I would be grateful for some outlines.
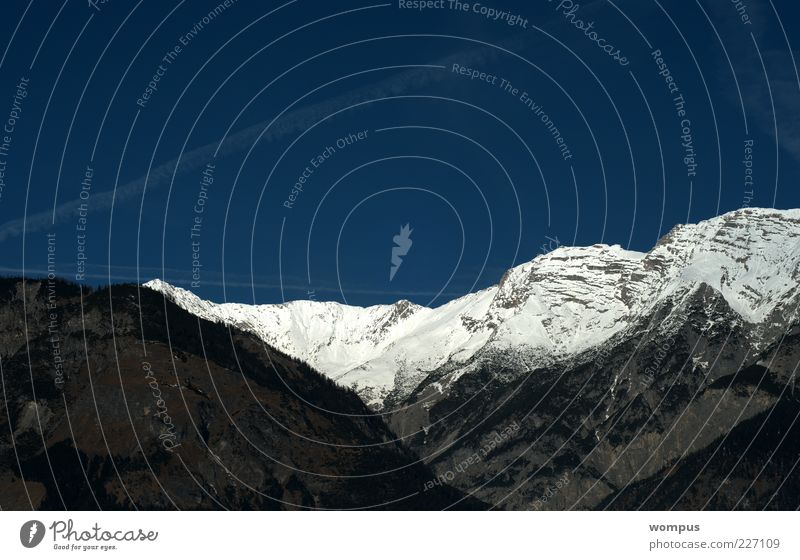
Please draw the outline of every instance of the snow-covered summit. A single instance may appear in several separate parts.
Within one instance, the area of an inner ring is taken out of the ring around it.
[[[564,358],[598,346],[667,299],[687,293],[703,283],[717,290],[743,319],[754,324],[762,321],[778,306],[797,299],[800,280],[800,210],[750,209],[732,212],[694,225],[678,225],[647,253],[628,251],[619,247],[600,244],[587,247],[561,247],[507,271],[498,284],[476,293],[468,294],[436,308],[422,307],[406,301],[363,308],[330,302],[300,301],[272,305],[218,304],[202,300],[190,292],[156,279],[145,284],[201,318],[221,321],[252,332],[279,350],[303,359],[328,376],[358,391],[369,405],[379,410],[390,393],[403,396],[414,390],[427,373],[444,366],[456,366],[484,353],[510,352],[525,355],[527,360],[545,362]]]

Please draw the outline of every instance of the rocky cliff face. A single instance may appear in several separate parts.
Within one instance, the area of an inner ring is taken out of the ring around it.
[[[483,361],[451,384],[447,392],[427,401],[427,388],[414,394],[403,411],[392,416],[393,427],[441,474],[449,472],[493,438],[499,441],[484,461],[452,478],[451,484],[473,493],[488,503],[511,509],[554,509],[710,507],[729,509],[744,495],[741,490],[752,483],[758,491],[747,498],[748,508],[798,506],[792,490],[800,481],[800,472],[788,465],[797,460],[797,430],[793,427],[800,415],[800,392],[795,392],[795,376],[800,357],[800,327],[792,316],[770,336],[743,321],[712,288],[703,285],[679,302],[668,302],[633,330],[616,336],[601,352],[589,352],[555,365],[517,370],[498,358],[496,362]],[[496,438],[509,426],[519,426],[512,437]],[[748,457],[747,470],[731,459],[739,455]],[[765,432],[755,437],[765,419],[771,419]],[[771,453],[782,459],[782,467],[775,466]],[[745,434],[762,443],[749,449],[751,442]],[[569,480],[555,492],[558,481]],[[738,479],[732,486],[728,474]],[[668,476],[668,485],[659,485]]]
[[[351,391],[343,389],[305,364],[269,347],[253,335],[193,316],[149,289],[122,285],[94,292],[62,282],[0,280],[0,361],[4,404],[0,418],[0,506],[4,509],[209,509],[280,509],[317,508],[442,509],[463,495],[443,484],[423,492],[433,474]],[[480,505],[474,499],[466,507]]]

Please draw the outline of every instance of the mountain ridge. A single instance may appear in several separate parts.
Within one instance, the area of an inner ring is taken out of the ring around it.
[[[501,353],[518,354],[527,361],[542,364],[563,360],[599,346],[668,299],[682,299],[704,284],[713,288],[747,323],[764,323],[775,309],[797,298],[800,257],[800,211],[750,208],[732,212],[695,224],[678,224],[645,253],[627,250],[617,245],[597,244],[585,247],[560,247],[508,270],[496,285],[455,299],[433,309],[401,300],[393,304],[359,307],[335,303],[300,300],[281,304],[254,305],[206,302],[192,293],[157,279],[144,284],[201,317],[221,321],[248,330],[282,351],[305,360],[336,381],[357,391],[371,408],[382,412],[410,395],[428,374],[449,365],[465,365],[481,354]]]
[[[3,379],[4,411],[0,416],[0,502],[3,510],[234,509],[443,509],[462,497],[458,491],[443,485],[423,494],[420,490],[434,475],[352,391],[339,386],[307,365],[267,346],[253,334],[196,317],[152,291],[135,285],[113,285],[98,291],[64,281],[0,278],[0,370]],[[61,371],[54,368],[54,340],[58,343]],[[467,507],[482,508],[483,504],[473,499]]]

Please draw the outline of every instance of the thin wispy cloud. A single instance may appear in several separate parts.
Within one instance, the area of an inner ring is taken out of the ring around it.
[[[134,267],[115,266],[110,269],[99,265],[94,265],[83,275],[86,280],[95,280],[98,284],[117,283],[123,284],[145,282],[153,279],[165,277],[166,281],[179,287],[189,288],[193,280],[184,270],[143,267],[138,270]],[[299,277],[285,277],[281,283],[280,278],[257,276],[251,279],[248,275],[226,274],[224,281],[221,275],[209,274],[204,277],[203,287],[252,288],[259,290],[278,290],[282,288],[290,292],[296,291],[306,294],[310,286]],[[438,295],[444,297],[459,297],[465,295],[465,291],[447,291],[440,293],[435,290],[393,290],[354,286],[339,286],[320,284],[314,284],[314,293],[345,294],[343,295],[394,296],[399,298],[418,297],[432,297]],[[41,268],[28,268],[24,269],[4,267],[0,267],[0,275],[7,277],[45,278],[49,271]],[[56,270],[62,269],[61,265],[56,265]],[[70,266],[65,264],[63,268]]]
[[[272,142],[308,128],[320,120],[342,108],[373,99],[403,94],[445,79],[446,69],[418,68],[403,71],[392,77],[301,109],[286,113],[261,135],[270,120],[263,121],[230,135],[220,147],[216,141],[186,152],[180,159],[174,158],[155,167],[148,176],[144,175],[117,188],[93,194],[88,210],[92,213],[103,211],[140,197],[146,188],[150,191],[158,190],[169,184],[173,176],[180,177],[192,173],[206,165],[213,157],[219,146],[218,158],[246,151],[260,136],[259,142]],[[75,219],[82,201],[77,198],[58,205],[55,209],[29,215],[26,220],[19,218],[0,224],[0,242],[28,233],[39,232]],[[484,64],[501,55],[501,51],[491,47],[477,47],[425,64],[446,67],[455,62],[462,64]],[[514,50],[530,43],[530,36],[517,35],[497,44],[508,50]]]

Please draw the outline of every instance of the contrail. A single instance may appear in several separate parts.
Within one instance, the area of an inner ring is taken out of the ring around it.
[[[447,74],[445,70],[426,69],[410,70],[372,85],[362,87],[329,100],[287,113],[281,118],[261,137],[261,141],[273,141],[294,132],[304,130],[319,120],[341,108],[371,99],[397,95],[411,89],[444,79]],[[168,184],[174,173],[178,177],[186,175],[202,167],[213,157],[219,143],[213,142],[187,152],[182,156],[177,173],[178,157],[163,163],[153,169],[148,180],[146,175],[136,179],[116,189],[116,195],[112,189],[91,196],[88,206],[91,213],[111,209],[112,201],[118,204],[136,197],[144,192],[145,181],[149,192]],[[0,242],[22,235],[24,225],[26,233],[41,231],[77,218],[82,199],[77,199],[57,205],[55,211],[50,210],[29,215],[26,222],[21,218],[8,221],[0,225]],[[218,157],[236,153],[248,148],[270,121],[266,120],[242,130],[228,137],[217,153]],[[462,64],[481,64],[501,54],[498,50],[490,47],[479,47],[450,56],[435,62],[435,65],[447,66],[455,62]],[[518,35],[498,44],[510,50],[530,43],[530,36]]]

